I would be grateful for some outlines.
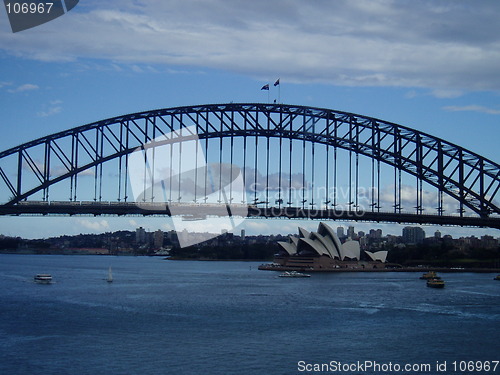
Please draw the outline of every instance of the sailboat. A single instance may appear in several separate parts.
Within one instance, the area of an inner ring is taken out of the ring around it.
[[[107,282],[109,283],[113,282],[112,271],[111,265],[108,270],[108,275]]]

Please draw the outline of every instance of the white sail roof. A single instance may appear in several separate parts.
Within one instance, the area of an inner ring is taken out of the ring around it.
[[[322,222],[318,225],[318,233],[329,239],[333,245],[336,251],[335,252],[340,255],[339,256],[340,259],[343,259],[344,257],[342,245],[336,234],[334,233],[333,229],[326,224]]]
[[[320,242],[312,240],[313,239],[307,238],[301,238],[299,241],[299,254],[301,250],[310,250],[315,252],[320,255],[329,255],[328,251]]]
[[[333,243],[329,237],[323,236],[320,234],[316,232],[311,232],[311,239],[312,239],[322,244],[322,245],[328,252],[327,256],[328,254],[332,259],[336,258],[340,259],[340,256]]]
[[[298,240],[299,240],[298,238],[294,236],[291,236],[289,237],[291,241],[295,246],[296,249],[298,245]]]
[[[310,234],[307,230],[301,227],[298,228],[299,232],[299,237],[302,238],[309,238]]]
[[[342,246],[343,250],[343,256],[342,260],[346,257],[350,258],[351,259],[355,259],[359,260],[360,258],[360,245],[358,241],[357,241],[350,240],[345,242]]]
[[[297,252],[297,248],[296,247],[293,243],[282,241],[278,241],[278,245],[290,255],[292,255],[296,253]]]
[[[322,255],[328,256],[334,259],[344,260],[346,258],[360,260],[361,249],[358,241],[349,240],[342,244],[333,229],[323,222],[319,222],[318,228],[318,232],[310,232],[301,227],[298,228],[299,233],[299,237],[290,236],[290,242],[278,242],[278,245],[290,255],[296,254],[302,251],[308,251]],[[379,251],[374,253],[366,251],[371,260],[385,262],[387,257],[387,251]]]
[[[365,251],[365,253],[367,253],[373,261],[377,261],[386,262],[387,254],[388,256],[388,251],[379,251],[374,253],[369,251]]]

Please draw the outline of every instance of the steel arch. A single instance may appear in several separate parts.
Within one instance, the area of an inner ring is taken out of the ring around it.
[[[154,140],[157,136],[195,125],[200,139],[231,137],[277,137],[329,145],[363,155],[391,166],[437,188],[439,192],[453,197],[460,204],[460,213],[467,207],[482,218],[500,214],[497,198],[500,188],[500,165],[464,148],[428,134],[397,124],[356,114],[328,109],[279,104],[229,103],[178,107],[154,110],[120,116],[77,127],[31,141],[0,153],[0,185],[10,192],[11,197],[4,205],[13,205],[65,179],[71,179],[71,190],[76,192],[77,174],[94,167],[97,175],[103,163],[116,158],[122,158],[138,147]],[[38,185],[29,189],[23,189],[24,168],[33,174],[39,181]],[[16,159],[14,179],[4,168],[1,163],[9,157]],[[64,172],[55,177],[51,177],[51,165],[53,159],[64,167]],[[33,149],[43,147],[44,159],[38,163],[31,155]]]

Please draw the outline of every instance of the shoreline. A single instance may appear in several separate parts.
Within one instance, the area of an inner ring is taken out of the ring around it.
[[[436,267],[412,267],[390,268],[346,268],[324,269],[310,269],[279,266],[274,266],[263,264],[258,267],[259,270],[284,272],[285,271],[296,271],[312,273],[331,273],[354,272],[420,272],[424,273],[430,271],[446,273],[500,273],[500,268],[458,268]]]
[[[323,269],[307,269],[303,268],[280,266],[269,263],[259,265],[258,270],[283,272],[286,271],[296,271],[312,273],[328,273],[351,272],[425,272],[432,271],[446,273],[495,273],[500,274],[500,268],[490,267],[481,268],[475,267],[468,268],[450,267],[434,267],[430,266],[416,267],[378,268],[345,268]],[[98,256],[114,256],[135,257],[139,256],[156,257],[164,257],[164,260],[183,261],[212,262],[265,262],[269,259],[214,259],[171,257],[165,257],[165,255],[124,253],[118,254],[92,253],[85,252],[75,253],[58,253],[52,252],[42,253],[38,253],[34,251],[10,251],[2,250],[0,254],[11,255],[60,255],[69,256],[73,255]]]
[[[165,260],[182,261],[192,261],[213,262],[226,262],[224,261],[231,262],[265,262],[270,260],[268,259],[220,259],[198,258],[193,258],[173,257],[165,257]]]

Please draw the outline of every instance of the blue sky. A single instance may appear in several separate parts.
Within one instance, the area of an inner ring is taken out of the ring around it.
[[[327,1],[222,1],[111,0],[106,2],[90,0],[82,1],[69,13],[44,25],[15,34],[11,32],[5,10],[0,10],[0,86],[1,150],[59,131],[109,117],[156,108],[222,102],[266,102],[268,97],[260,87],[281,78],[281,102],[337,109],[374,117],[408,126],[445,139],[499,162],[500,86],[500,28],[497,21],[500,5],[497,1],[397,1],[383,0]],[[77,218],[65,221],[66,227],[57,224],[62,219],[7,218],[1,217],[0,232],[11,235],[45,237],[62,233],[99,232],[105,230],[132,229],[135,224],[153,229],[170,224],[133,219]],[[247,228],[247,232],[295,232],[296,222],[273,222],[256,220]],[[489,233],[498,236],[498,231],[442,228],[441,232],[461,235]],[[401,227],[388,226],[386,231],[400,235]],[[278,91],[271,86],[271,100],[277,97]],[[375,225],[361,224],[356,227],[364,230]],[[313,228],[317,223],[304,224]]]

